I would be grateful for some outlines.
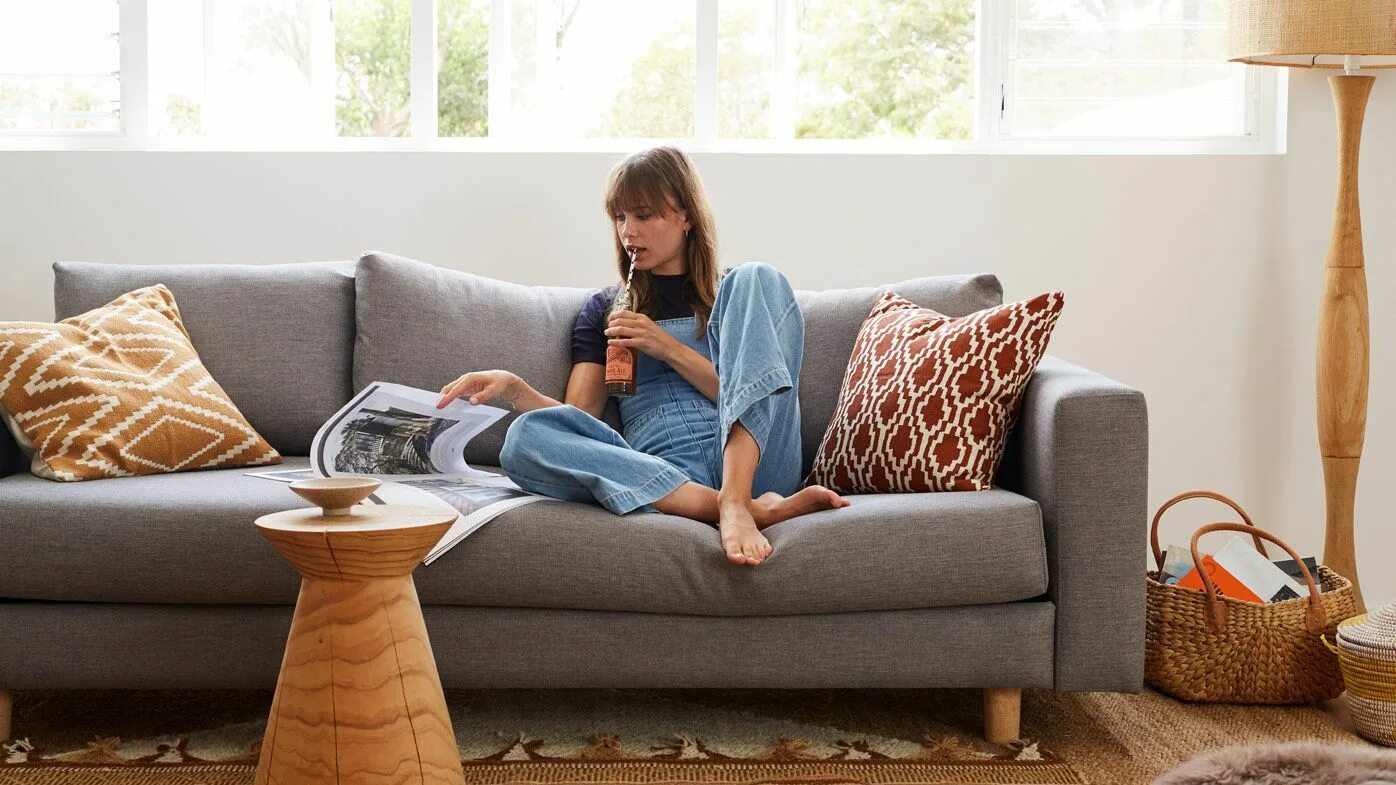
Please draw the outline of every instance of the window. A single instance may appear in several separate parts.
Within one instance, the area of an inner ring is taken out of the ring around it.
[[[506,0],[507,11],[497,17],[491,40],[502,42],[490,52],[500,62],[504,78],[492,83],[491,119],[497,118],[501,135],[576,138],[685,138],[694,136],[695,110],[696,4],[690,0],[659,2],[652,0]]]
[[[89,132],[116,132],[120,130],[121,86],[119,36],[119,7],[116,0],[46,0],[40,3],[23,0],[0,0],[0,132],[43,133]]]
[[[1050,142],[1099,146],[1143,141],[1193,144],[1185,149],[1273,150],[1281,94],[1272,71],[1225,63],[1225,0],[44,0],[0,0],[0,138],[66,135],[68,141],[104,134],[129,147],[193,146],[402,147],[521,145],[568,149],[616,139],[629,149],[640,140],[684,141],[693,149],[989,150]]]
[[[489,115],[489,53],[491,10],[490,0],[437,0],[437,14],[436,55],[439,66],[436,78],[438,93],[437,110],[439,135],[443,137],[485,137],[490,132]]]
[[[1226,22],[1225,0],[1017,0],[1009,58],[1005,127],[1012,136],[1105,138],[1159,136],[1171,137],[1240,135],[1246,133],[1247,67],[1225,62]]]
[[[966,0],[796,0],[795,11],[794,137],[805,138],[845,139],[892,138],[969,140],[973,134],[975,85],[974,74],[975,2]]]

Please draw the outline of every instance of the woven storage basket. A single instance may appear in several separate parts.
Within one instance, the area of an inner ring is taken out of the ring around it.
[[[1273,535],[1258,528],[1240,506],[1224,496],[1203,490],[1178,495],[1161,506],[1151,524],[1151,544],[1157,570],[1146,572],[1146,680],[1157,689],[1181,699],[1204,702],[1273,704],[1303,704],[1335,698],[1344,690],[1338,659],[1320,637],[1336,622],[1356,614],[1352,583],[1323,565],[1318,570],[1323,592],[1316,592],[1312,577],[1297,553]],[[1190,539],[1194,564],[1202,563],[1197,543],[1202,535],[1216,531],[1235,531],[1251,535],[1259,551],[1268,557],[1261,538],[1276,543],[1301,565],[1310,596],[1264,604],[1251,603],[1219,595],[1205,571],[1201,573],[1205,592],[1159,582],[1162,558],[1158,542],[1158,527],[1164,512],[1176,503],[1189,498],[1210,498],[1229,504],[1246,523],[1216,523],[1200,527]]]
[[[1347,692],[1347,699],[1352,719],[1357,732],[1366,739],[1388,746],[1396,746],[1396,602],[1372,613],[1353,617],[1339,624],[1335,635],[1336,645],[1325,643],[1338,656]]]

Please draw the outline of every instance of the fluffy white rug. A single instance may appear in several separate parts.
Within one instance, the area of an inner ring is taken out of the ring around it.
[[[1353,746],[1330,745],[1312,742],[1296,742],[1286,744],[1222,748],[1205,754],[1156,779],[1152,785],[1379,785],[1396,784],[1396,751]]]

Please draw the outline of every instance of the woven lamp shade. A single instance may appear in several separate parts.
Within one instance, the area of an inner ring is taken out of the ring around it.
[[[1343,68],[1344,55],[1361,55],[1361,68],[1396,68],[1396,0],[1231,0],[1229,5],[1228,56],[1229,60],[1255,64],[1298,67]]]

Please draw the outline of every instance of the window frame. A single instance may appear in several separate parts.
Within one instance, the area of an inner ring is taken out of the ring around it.
[[[624,152],[656,144],[677,144],[694,153],[899,155],[916,154],[1136,155],[1203,154],[1240,155],[1285,153],[1288,69],[1246,66],[1247,135],[1116,138],[1033,138],[1006,134],[1004,121],[1012,99],[1008,56],[1014,32],[1016,0],[976,0],[975,97],[973,140],[794,139],[794,0],[772,0],[775,22],[772,46],[777,67],[772,89],[772,139],[723,139],[718,137],[718,29],[720,0],[694,0],[696,53],[694,136],[674,139],[636,138],[568,139],[521,131],[511,117],[509,98],[508,0],[491,0],[491,40],[488,63],[490,137],[438,137],[436,57],[437,0],[411,0],[410,86],[411,134],[403,137],[344,137],[248,140],[221,138],[215,133],[199,137],[167,137],[150,135],[148,10],[146,0],[118,0],[121,80],[120,131],[17,131],[0,133],[0,150],[383,151],[522,152]],[[332,117],[334,79],[325,87]],[[201,0],[207,19],[216,0]]]

